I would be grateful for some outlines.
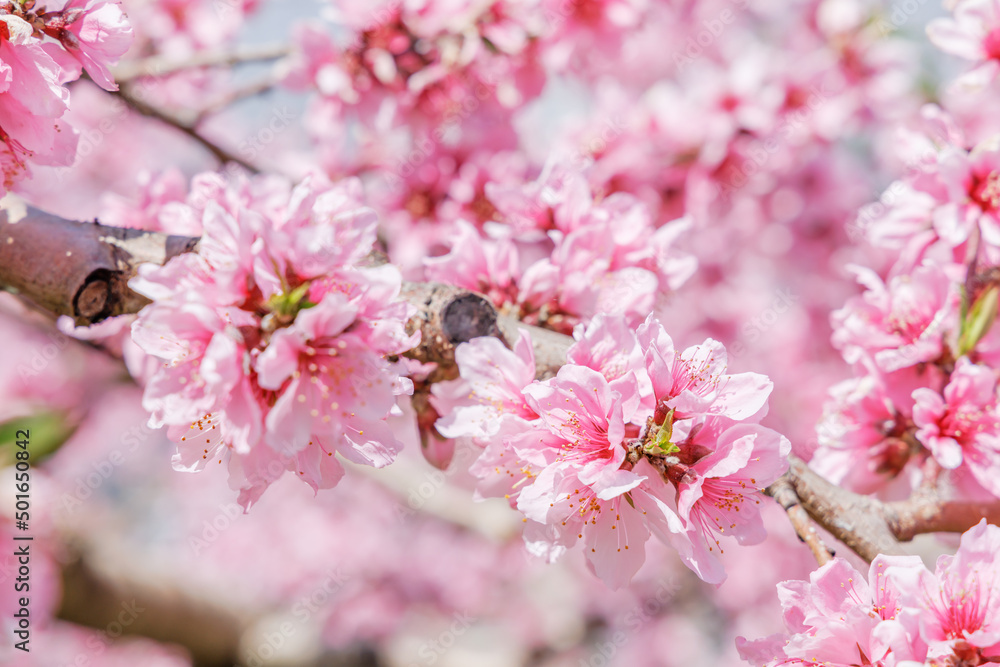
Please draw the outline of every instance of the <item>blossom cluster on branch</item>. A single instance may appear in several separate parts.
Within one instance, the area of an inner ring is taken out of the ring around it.
[[[372,250],[376,231],[375,212],[361,204],[360,184],[354,180],[334,184],[315,176],[296,187],[282,206],[266,200],[255,208],[216,180],[218,187],[200,211],[186,209],[203,231],[198,252],[178,255],[163,266],[143,265],[130,286],[153,301],[132,325],[132,340],[156,362],[146,365],[144,402],[154,427],[167,426],[179,449],[173,464],[180,470],[201,470],[211,462],[228,465],[231,486],[240,492],[239,502],[247,509],[287,468],[316,489],[333,487],[344,473],[334,451],[356,462],[381,467],[391,462],[400,445],[385,420],[395,406],[395,396],[413,391],[400,366],[385,359],[412,348],[420,336],[406,334],[407,306],[397,300],[401,285],[400,273],[393,266],[365,267],[360,265]]]
[[[0,220],[0,284],[67,318],[57,328],[123,360],[139,390],[122,391],[128,414],[148,419],[139,441],[144,455],[94,471],[72,467],[98,450],[88,415],[109,408],[70,381],[65,392],[25,388],[25,378],[60,378],[70,362],[57,355],[0,369],[0,396],[16,397],[0,429],[43,415],[55,424],[39,469],[62,492],[64,520],[82,504],[78,487],[110,496],[115,466],[167,460],[177,474],[164,494],[197,516],[197,503],[223,478],[235,504],[221,516],[255,528],[187,543],[279,560],[284,542],[299,568],[315,575],[337,557],[356,568],[354,581],[309,610],[333,646],[362,639],[385,653],[411,608],[500,616],[523,642],[522,664],[564,664],[563,646],[580,649],[568,659],[603,663],[970,667],[999,660],[994,583],[999,528],[982,523],[964,534],[957,555],[940,560],[935,574],[902,555],[913,535],[941,530],[965,531],[983,516],[1000,516],[1000,13],[994,0],[953,0],[923,41],[967,61],[949,84],[927,69],[908,7],[874,0],[336,0],[307,19],[302,4],[259,0],[0,1],[0,196],[11,189],[34,208],[22,219],[9,198]],[[578,597],[574,632],[547,633],[520,611],[523,592],[500,604],[497,590],[533,587],[511,555],[518,548],[569,574]],[[612,639],[634,611],[620,608],[665,572],[682,584],[669,586],[658,617],[634,628],[632,646]],[[317,582],[292,570],[273,579],[265,608],[281,608]],[[289,46],[244,44],[243,27],[270,37],[287,28]],[[872,565],[867,582],[818,524]],[[693,648],[702,618],[728,641]],[[39,264],[51,262],[65,285],[53,286]],[[59,230],[56,249],[30,228]],[[38,539],[44,565],[58,538]],[[296,534],[300,517],[320,546]],[[366,541],[334,540],[329,534],[366,535]]]
[[[651,533],[677,550],[686,564],[706,582],[721,583],[726,575],[716,556],[723,551],[721,539],[732,536],[741,544],[758,544],[766,536],[758,511],[762,489],[784,473],[791,444],[781,434],[760,425],[773,384],[765,377],[754,373],[726,374],[726,350],[714,339],[681,352],[652,315],[635,332],[622,317],[601,315],[578,329],[565,366],[551,379],[536,382],[529,335],[525,334],[513,351],[504,349],[495,339],[481,338],[462,345],[455,351],[462,378],[433,386],[435,406],[442,415],[437,431],[450,437],[469,437],[482,451],[471,468],[482,496],[503,495],[526,517],[525,537],[529,550],[553,560],[582,538],[590,568],[608,584],[619,587],[627,583],[644,562],[644,545]]]

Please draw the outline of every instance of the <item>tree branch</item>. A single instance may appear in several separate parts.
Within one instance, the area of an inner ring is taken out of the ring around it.
[[[286,56],[292,51],[288,45],[263,45],[235,49],[230,51],[198,52],[184,59],[162,56],[154,56],[122,63],[113,69],[114,79],[120,84],[144,77],[160,77],[186,70],[204,67],[229,66],[248,63],[276,60]]]
[[[240,101],[267,93],[273,90],[276,84],[276,79],[270,76],[229,91],[212,100],[198,111],[192,124],[196,126],[210,116],[220,112]]]
[[[203,135],[198,129],[198,117],[194,116],[189,118],[160,108],[144,100],[141,96],[134,93],[130,86],[123,84],[118,90],[110,93],[119,97],[132,109],[140,114],[157,120],[182,132],[196,141],[209,151],[221,164],[232,163],[238,164],[252,173],[259,173],[259,169]]]
[[[835,555],[824,543],[822,539],[816,531],[815,527],[808,514],[802,505],[787,476],[783,476],[764,491],[770,496],[785,510],[791,524],[801,541],[805,543],[812,553],[818,565],[822,566]]]
[[[163,263],[175,255],[194,250],[199,239],[68,221],[30,208],[22,220],[8,220],[8,210],[0,214],[0,286],[22,294],[52,312],[69,315],[84,326],[114,315],[137,312],[147,301],[129,289],[127,282],[141,262]],[[921,489],[906,501],[887,503],[837,487],[809,469],[806,463],[792,456],[788,473],[767,490],[786,510],[795,529],[821,563],[830,553],[802,512],[869,562],[878,554],[904,554],[901,544],[918,534],[933,532],[963,532],[984,518],[1000,524],[1000,501],[976,502],[943,498],[937,488]],[[456,345],[480,336],[498,336],[512,346],[521,328],[531,331],[539,379],[550,377],[564,364],[571,337],[525,325],[510,317],[500,317],[486,297],[454,286],[437,284],[405,283],[402,296],[418,310],[407,326],[422,333],[422,343],[406,356],[436,365],[431,381],[457,377],[454,355]]]
[[[905,553],[889,526],[882,503],[874,498],[853,493],[829,482],[810,469],[805,462],[792,455],[790,459],[790,468],[786,477],[802,506],[815,521],[832,535],[869,562],[879,554],[898,555]]]
[[[13,221],[11,210],[0,211],[0,286],[22,295],[51,312],[72,317],[78,325],[85,326],[115,315],[139,311],[148,301],[128,288],[127,281],[134,275],[137,265],[147,262],[162,264],[175,255],[192,250],[197,239],[87,223],[73,222],[29,208],[24,218]]]

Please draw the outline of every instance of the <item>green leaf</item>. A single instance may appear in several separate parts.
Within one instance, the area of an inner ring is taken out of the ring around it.
[[[646,448],[647,452],[654,454],[666,456],[680,451],[679,447],[671,442],[673,421],[675,409],[671,409],[667,414],[662,425],[657,430],[654,441],[648,444]]]
[[[30,454],[29,462],[33,465],[46,458],[59,449],[75,431],[75,426],[67,419],[65,414],[57,411],[44,411],[27,416],[15,418],[0,424],[0,466],[13,465],[16,461],[16,452],[21,451],[16,442],[28,440],[27,449]],[[18,431],[28,431],[27,439],[22,432],[19,438]]]
[[[308,281],[288,292],[283,292],[272,296],[267,303],[268,308],[273,312],[281,316],[292,318],[302,309],[317,305],[306,298],[311,285]]]
[[[976,300],[964,318],[961,324],[958,348],[958,357],[970,353],[991,327],[996,319],[1000,302],[1000,288],[994,285],[986,289]]]

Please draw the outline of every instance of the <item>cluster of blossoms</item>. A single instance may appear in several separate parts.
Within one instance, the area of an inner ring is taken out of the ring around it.
[[[904,497],[932,471],[944,470],[940,480],[955,496],[978,499],[1000,497],[1000,411],[997,392],[1000,332],[994,325],[1000,291],[996,268],[1000,261],[1000,135],[984,133],[951,94],[944,99],[955,111],[927,104],[913,126],[900,131],[897,145],[908,174],[890,185],[879,201],[862,208],[850,230],[894,258],[883,279],[874,270],[858,267],[853,270],[865,291],[832,315],[833,342],[858,375],[835,386],[819,430],[819,445],[811,465],[833,481],[860,492]],[[988,83],[995,65],[995,35],[1000,28],[1000,19],[991,3],[968,0],[954,5],[955,17],[934,20],[927,29],[932,41],[945,50],[978,61],[977,68],[960,78],[957,86],[990,108]]]
[[[737,640],[740,653],[748,662],[761,667],[777,667],[783,665],[869,665],[881,667],[932,667],[971,666],[996,663],[1000,655],[1000,528],[982,521],[963,535],[957,554],[940,556],[934,572],[929,572],[917,556],[879,556],[872,562],[867,578],[844,560],[837,557],[811,574],[809,581],[785,581],[778,588],[787,632],[755,641]]]
[[[578,323],[590,321],[598,313],[625,315],[635,327],[695,272],[696,258],[673,248],[677,237],[690,227],[690,220],[680,219],[656,229],[644,204],[623,192],[596,202],[583,175],[554,165],[535,181],[525,184],[485,183],[483,198],[493,212],[493,220],[481,222],[481,228],[462,218],[457,221],[448,254],[424,259],[424,272],[427,279],[459,285],[488,295],[500,311],[512,313],[524,321],[567,333]]]
[[[72,164],[76,156],[77,132],[62,118],[69,107],[69,92],[64,84],[79,78],[83,70],[97,84],[106,90],[118,90],[108,70],[128,48],[131,42],[131,30],[117,2],[94,0],[57,0],[43,4],[30,0],[26,2],[0,2],[0,147],[0,196],[31,175],[31,164],[63,166]]]
[[[413,390],[398,363],[386,359],[412,347],[420,337],[404,333],[410,307],[397,300],[402,278],[394,266],[362,266],[375,241],[376,215],[361,203],[360,183],[352,179],[333,185],[318,175],[304,180],[279,207],[246,205],[240,193],[221,187],[199,210],[202,235],[198,252],[179,255],[161,267],[144,265],[129,286],[155,301],[132,324],[133,340],[148,354],[161,361],[147,376],[143,404],[151,413],[151,426],[167,426],[178,447],[175,468],[199,471],[210,462],[227,463],[232,488],[240,491],[239,502],[246,508],[287,468],[316,489],[333,487],[344,472],[334,453],[358,463],[382,467],[392,461],[400,445],[384,419],[395,409],[395,397]]]
[[[860,375],[835,387],[819,432],[820,445],[812,464],[828,478],[858,491],[904,495],[921,480],[921,464],[930,457],[949,473],[944,480],[966,497],[1000,497],[1000,488],[995,481],[1000,470],[1000,411],[997,404],[997,366],[1000,330],[994,328],[999,290],[995,267],[1000,260],[1000,228],[997,224],[1000,184],[1000,152],[988,141],[967,149],[956,125],[939,109],[931,107],[924,110],[923,121],[928,133],[908,136],[913,168],[906,178],[891,185],[884,199],[861,210],[857,223],[873,244],[899,253],[885,280],[870,269],[858,267],[854,270],[865,291],[832,315],[834,345]]]
[[[720,583],[726,576],[719,560],[723,537],[732,536],[741,544],[757,544],[766,537],[759,511],[760,491],[784,472],[791,443],[777,432],[760,425],[772,387],[768,378],[754,373],[726,374],[726,350],[714,339],[679,352],[659,322],[651,316],[635,332],[622,317],[600,315],[575,331],[576,341],[567,353],[568,362],[550,379],[537,381],[531,341],[526,333],[511,352],[492,339],[478,339],[460,346],[456,354],[462,378],[433,386],[435,406],[443,416],[437,430],[447,437],[464,437],[483,449],[470,471],[481,480],[477,491],[484,496],[504,495],[526,517],[525,537],[529,550],[552,560],[582,539],[590,568],[611,587],[626,585],[645,560],[645,543],[652,533],[676,549],[687,566],[706,582]]]

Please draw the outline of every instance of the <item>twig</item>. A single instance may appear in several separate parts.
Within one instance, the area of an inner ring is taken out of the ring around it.
[[[205,119],[224,110],[239,101],[267,93],[274,89],[276,82],[275,78],[270,76],[253,83],[231,90],[208,103],[197,112],[193,125],[197,126]]]
[[[807,545],[816,560],[818,565],[822,566],[832,558],[834,554],[823,542],[808,514],[802,506],[798,497],[787,477],[783,476],[766,489],[765,493],[770,496],[785,510],[790,522],[801,541]]]
[[[232,162],[240,165],[252,173],[259,173],[259,169],[253,165],[230,152],[202,134],[198,129],[198,116],[186,117],[160,108],[147,102],[133,92],[129,86],[121,85],[118,91],[112,93],[122,99],[127,105],[138,113],[157,120],[179,130],[199,143],[223,164]]]
[[[159,77],[190,69],[219,66],[231,66],[240,64],[276,60],[287,56],[291,50],[288,45],[265,45],[260,46],[241,48],[229,51],[204,52],[196,53],[183,60],[164,56],[153,56],[139,60],[121,63],[112,72],[116,81],[120,84],[144,77]]]

